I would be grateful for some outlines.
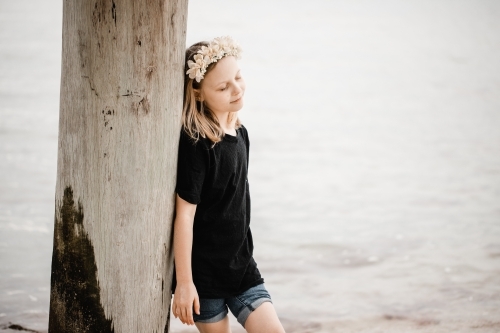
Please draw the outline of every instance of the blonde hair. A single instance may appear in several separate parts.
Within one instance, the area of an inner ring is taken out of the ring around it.
[[[222,140],[224,133],[215,114],[201,101],[197,100],[195,90],[200,89],[202,85],[194,79],[190,79],[189,75],[185,74],[184,81],[184,97],[182,119],[184,130],[195,142],[202,138],[208,138],[214,145]],[[192,60],[202,46],[208,46],[209,42],[199,42],[194,44],[186,50],[185,67],[185,73],[189,68],[187,64],[188,60]],[[208,66],[206,74],[215,67],[216,63],[213,63]],[[236,122],[236,128],[242,127],[240,121],[237,117]],[[229,117],[235,117],[230,112]]]

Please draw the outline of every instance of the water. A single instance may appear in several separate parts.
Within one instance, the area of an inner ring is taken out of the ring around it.
[[[253,205],[252,225],[256,245],[255,256],[287,332],[500,332],[500,61],[500,4],[495,1],[320,1],[265,1],[239,2],[191,0],[188,19],[188,44],[230,33],[245,48],[241,64],[247,84],[246,105],[240,115],[251,137],[250,179]],[[42,332],[47,330],[56,168],[62,6],[59,1],[30,2],[22,0],[0,3],[0,332],[10,322]],[[193,332],[175,320],[171,332]],[[241,331],[233,321],[235,332]]]

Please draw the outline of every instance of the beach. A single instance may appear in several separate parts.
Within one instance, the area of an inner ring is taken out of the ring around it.
[[[339,1],[266,1],[238,2],[193,0],[189,2],[187,44],[231,34],[244,49],[240,64],[247,86],[244,108],[239,115],[251,138],[249,181],[251,188],[254,256],[286,332],[500,332],[500,85],[500,3],[496,1],[343,0]],[[14,1],[0,3],[0,332],[19,332],[8,327],[13,324],[38,332],[47,332],[56,176],[61,48],[62,1]],[[197,332],[174,318],[171,324],[171,333]],[[231,316],[233,332],[244,332]]]

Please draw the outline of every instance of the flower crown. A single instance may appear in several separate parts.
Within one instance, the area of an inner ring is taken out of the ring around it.
[[[229,36],[215,38],[210,42],[208,46],[202,46],[200,50],[198,50],[196,55],[194,55],[194,61],[190,60],[187,63],[189,68],[186,73],[190,79],[196,79],[197,83],[203,79],[209,65],[216,62],[226,56],[234,56],[236,59],[240,59],[242,50],[238,44]]]

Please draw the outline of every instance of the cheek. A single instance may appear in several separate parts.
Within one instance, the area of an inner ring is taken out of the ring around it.
[[[205,103],[209,104],[213,104],[215,99],[215,97],[217,96],[210,92],[203,92],[203,96]]]
[[[224,98],[222,98],[222,94],[209,94],[205,95],[205,103],[210,107],[216,107],[221,104],[223,104]]]

